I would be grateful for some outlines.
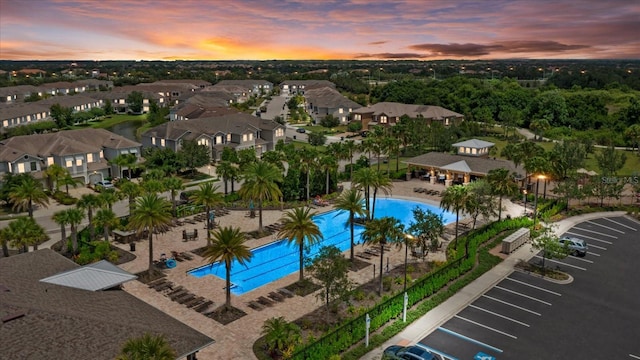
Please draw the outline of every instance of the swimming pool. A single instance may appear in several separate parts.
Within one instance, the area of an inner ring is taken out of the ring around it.
[[[252,250],[253,256],[249,262],[244,266],[234,261],[231,268],[232,294],[241,295],[274,281],[299,271],[299,248],[294,244],[290,244],[283,240],[279,240],[265,245]],[[350,232],[347,223],[349,212],[334,210],[314,217],[314,221],[320,229],[324,239],[319,243],[305,249],[305,258],[314,258],[322,247],[332,245],[338,247],[342,252],[350,249]],[[442,215],[445,224],[455,221],[455,214],[444,211],[435,206],[415,201],[391,198],[376,199],[375,218],[391,216],[396,218],[407,227],[413,219],[412,209],[417,206],[423,209]],[[211,265],[207,265],[193,269],[188,272],[192,276],[199,278],[210,275],[225,279],[225,268],[223,263],[218,262]],[[360,235],[364,228],[356,225],[354,237],[356,242],[360,242]]]

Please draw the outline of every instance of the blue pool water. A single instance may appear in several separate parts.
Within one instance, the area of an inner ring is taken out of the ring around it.
[[[232,294],[240,295],[299,271],[299,248],[294,244],[290,244],[282,239],[252,250],[253,256],[249,262],[244,266],[234,261],[231,268]],[[350,232],[347,223],[349,212],[334,210],[314,217],[314,221],[318,226],[323,236],[323,240],[317,244],[305,249],[305,258],[314,258],[322,247],[332,245],[343,251],[350,249]],[[435,206],[419,202],[401,199],[384,198],[376,200],[375,218],[391,216],[396,218],[407,227],[413,220],[412,209],[417,206],[423,209],[442,215],[445,225],[455,221],[455,214],[444,211]],[[188,271],[190,275],[200,278],[211,274],[225,280],[225,268],[223,263],[218,262],[211,265],[207,265]],[[354,238],[357,243],[363,230],[363,226],[356,226]]]

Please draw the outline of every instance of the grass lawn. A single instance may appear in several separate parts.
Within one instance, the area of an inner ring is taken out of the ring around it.
[[[100,121],[92,122],[90,123],[91,127],[96,128],[109,128],[120,123],[131,121],[139,121],[141,122],[146,121],[146,115],[135,115],[119,114],[114,115],[110,115],[103,117]]]

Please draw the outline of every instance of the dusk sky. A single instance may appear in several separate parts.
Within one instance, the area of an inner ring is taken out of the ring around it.
[[[300,59],[413,59],[430,60],[453,59],[640,59],[640,0],[541,0],[519,1],[495,0],[399,0],[395,1],[355,0],[124,0],[0,0],[0,60],[275,60]]]

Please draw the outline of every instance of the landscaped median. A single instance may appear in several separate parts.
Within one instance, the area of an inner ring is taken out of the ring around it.
[[[328,359],[337,354],[341,354],[341,359],[358,359],[373,348],[377,347],[401,331],[412,322],[449,298],[462,288],[489,270],[502,260],[498,257],[490,254],[489,250],[499,244],[503,238],[519,228],[532,226],[533,221],[527,218],[518,218],[492,223],[471,232],[467,235],[459,238],[459,244],[455,258],[407,287],[408,301],[407,323],[401,319],[403,309],[404,293],[400,292],[376,305],[364,313],[347,321],[338,327],[328,332],[314,342],[299,347],[290,359]],[[365,318],[368,313],[370,320],[370,331],[372,335],[369,342],[369,347],[365,348],[363,341],[365,337]],[[465,258],[463,244],[469,241],[469,253],[478,255]]]

